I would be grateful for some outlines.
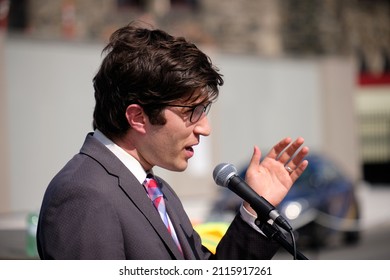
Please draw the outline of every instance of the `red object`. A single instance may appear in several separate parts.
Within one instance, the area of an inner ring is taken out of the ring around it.
[[[0,31],[6,30],[8,22],[9,3],[9,1],[7,0],[0,0]]]
[[[378,86],[384,86],[382,85],[390,86],[390,73],[385,73],[383,74],[376,74],[378,75],[372,74],[360,74],[358,78],[358,82],[360,86],[373,86],[371,85]]]

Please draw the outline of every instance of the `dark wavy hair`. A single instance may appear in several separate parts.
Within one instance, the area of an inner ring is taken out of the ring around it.
[[[167,104],[175,102],[181,104],[189,103],[197,100],[213,102],[219,95],[219,86],[223,85],[222,75],[218,73],[218,69],[213,65],[209,57],[192,44],[182,37],[174,37],[161,30],[153,30],[137,27],[133,22],[117,30],[111,35],[108,45],[104,48],[102,53],[107,53],[98,72],[93,80],[95,92],[95,99],[96,103],[93,115],[93,128],[98,129],[110,137],[123,135],[130,127],[125,116],[126,108],[131,104],[140,104],[148,116],[152,124],[163,125],[166,121],[161,113]]]

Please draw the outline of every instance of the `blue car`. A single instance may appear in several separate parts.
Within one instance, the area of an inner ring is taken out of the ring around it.
[[[323,155],[312,154],[307,156],[309,164],[306,170],[294,184],[285,198],[278,207],[279,213],[288,220],[294,231],[298,245],[314,248],[318,248],[335,243],[352,244],[357,243],[360,238],[360,217],[359,202],[356,195],[356,191],[354,183],[346,176],[337,165]],[[221,188],[222,194],[213,206],[209,218],[210,220],[229,219],[237,210],[242,200],[235,194],[228,189]],[[246,170],[245,167],[239,174],[244,179]]]

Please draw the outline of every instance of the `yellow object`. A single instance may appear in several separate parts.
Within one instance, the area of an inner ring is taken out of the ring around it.
[[[207,248],[213,253],[217,252],[216,251],[216,248],[219,242],[227,231],[229,224],[224,222],[208,222],[206,223],[201,223],[194,226],[194,228],[198,233],[200,236],[202,240],[202,244]]]

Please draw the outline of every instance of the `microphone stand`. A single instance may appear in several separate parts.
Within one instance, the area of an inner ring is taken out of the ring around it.
[[[302,253],[297,250],[294,250],[294,248],[291,244],[282,233],[280,230],[267,222],[261,222],[258,218],[257,220],[256,218],[255,223],[264,234],[271,239],[275,240],[289,252],[299,260],[308,260],[308,258],[302,254]]]

